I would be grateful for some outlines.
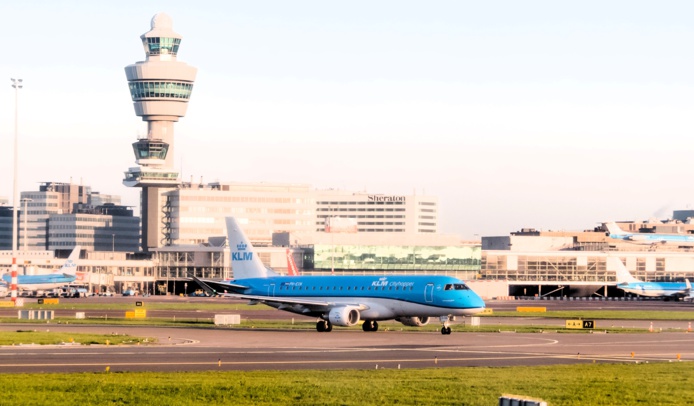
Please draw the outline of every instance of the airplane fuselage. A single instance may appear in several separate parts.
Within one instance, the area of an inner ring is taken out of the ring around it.
[[[638,233],[632,233],[630,234],[610,234],[609,237],[613,239],[619,239],[641,244],[654,244],[658,243],[673,244],[679,244],[690,245],[694,244],[694,235],[664,234]]]
[[[467,316],[481,312],[486,307],[482,299],[459,280],[450,276],[426,276],[306,276],[255,278],[235,281],[249,287],[240,293],[251,296],[264,296],[268,305],[283,310],[303,315],[320,317],[323,311],[300,304],[272,303],[272,297],[302,301],[319,300],[325,302],[329,302],[335,306],[355,306],[360,304],[366,307],[361,310],[361,318],[371,320],[385,320],[412,315],[434,317],[445,315]]]
[[[684,296],[687,288],[685,283],[675,282],[641,282],[637,283],[618,284],[617,287],[627,292],[649,297],[669,297]]]
[[[52,273],[54,274],[34,275],[21,275],[17,277],[17,285],[19,289],[26,290],[41,290],[58,288],[71,283],[75,281],[76,277],[72,275],[65,275],[62,273]],[[11,276],[10,274],[3,275],[3,280],[7,283],[8,287],[11,283]]]

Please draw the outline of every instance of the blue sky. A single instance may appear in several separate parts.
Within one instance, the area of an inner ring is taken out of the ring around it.
[[[0,34],[4,39],[0,75],[8,79],[0,96],[0,196],[11,197],[14,97],[9,77],[22,77],[26,84],[20,95],[20,190],[35,190],[42,181],[82,182],[101,192],[122,195],[126,204],[138,205],[138,190],[122,187],[123,172],[135,162],[130,145],[147,127],[134,113],[123,68],[145,57],[138,37],[149,29],[151,16],[164,11],[172,17],[175,31],[184,36],[178,59],[199,69],[188,113],[175,127],[175,157],[186,179],[307,183],[319,187],[392,194],[426,193],[440,197],[442,230],[469,238],[478,235],[503,235],[527,226],[552,231],[593,228],[600,221],[670,217],[672,210],[690,208],[694,201],[690,185],[694,63],[692,56],[694,3],[682,1],[643,2],[469,1],[353,1],[347,2],[305,1],[121,1],[117,2],[35,1],[0,4]]]

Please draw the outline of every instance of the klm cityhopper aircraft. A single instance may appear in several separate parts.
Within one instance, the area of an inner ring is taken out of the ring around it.
[[[656,244],[658,243],[665,244],[694,245],[694,235],[690,234],[668,234],[646,233],[632,233],[623,231],[616,222],[608,222],[604,224],[608,230],[610,239],[619,239],[632,242],[638,244]]]
[[[646,282],[639,280],[632,275],[618,258],[614,258],[616,265],[617,287],[627,292],[648,297],[658,297],[690,300],[694,299],[694,294],[692,291],[690,282],[688,279],[683,282]]]
[[[49,274],[33,275],[18,275],[17,286],[19,290],[38,290],[58,288],[71,283],[75,281],[77,266],[76,261],[78,260],[81,246],[76,246],[71,253],[64,265],[59,269]],[[6,273],[2,278],[9,288],[11,285],[11,273]]]
[[[235,279],[228,281],[203,280],[193,277],[208,293],[249,300],[253,303],[263,303],[275,308],[320,319],[315,326],[318,332],[330,332],[333,326],[353,326],[363,319],[363,331],[378,331],[378,321],[394,319],[408,326],[422,326],[427,324],[431,318],[438,317],[442,323],[441,334],[451,334],[449,323],[453,316],[473,315],[482,311],[485,307],[484,301],[462,281],[453,277],[432,275],[420,276],[280,276],[264,266],[234,218],[228,217],[226,222],[232,261],[232,268]]]

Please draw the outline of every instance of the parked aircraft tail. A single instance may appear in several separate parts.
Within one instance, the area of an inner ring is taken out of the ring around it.
[[[685,283],[686,287],[684,294],[685,293],[683,300],[688,301],[694,301],[694,293],[691,288],[691,284],[689,280],[690,279],[685,279]]]
[[[288,275],[291,276],[299,276],[300,274],[299,270],[297,266],[291,251],[287,248],[286,253],[288,269]]]
[[[639,283],[643,282],[634,277],[627,269],[619,258],[615,257],[611,257],[616,263],[616,275],[617,283],[620,284]]]
[[[79,257],[81,249],[81,246],[75,246],[64,265],[60,269],[55,272],[57,273],[61,273],[66,276],[76,276],[77,266],[77,261]]]
[[[234,217],[227,217],[226,222],[228,238],[231,254],[231,262],[234,279],[261,278],[272,276],[276,276],[277,274],[264,266],[247,237],[238,224]]]
[[[622,230],[616,222],[606,222],[605,225],[610,235],[618,236],[622,236],[628,234]]]

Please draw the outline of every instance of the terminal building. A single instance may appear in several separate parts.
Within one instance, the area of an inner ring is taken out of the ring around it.
[[[694,246],[662,243],[648,244],[637,241],[610,238],[606,228],[602,226],[592,230],[573,232],[540,231],[532,229],[524,229],[506,236],[492,237],[482,237],[482,263],[479,277],[485,280],[503,280],[508,282],[510,296],[624,296],[624,292],[616,288],[616,273],[610,257],[619,258],[636,278],[646,281],[683,281],[686,277],[694,281]],[[679,219],[662,222],[618,222],[622,230],[631,232],[662,233],[677,232],[684,235],[694,233],[694,224],[683,223]]]

